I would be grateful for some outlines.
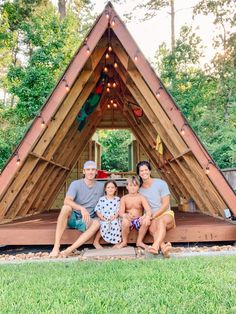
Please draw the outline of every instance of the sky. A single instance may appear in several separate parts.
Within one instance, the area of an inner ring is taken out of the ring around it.
[[[147,59],[153,61],[155,53],[162,42],[165,42],[170,48],[170,18],[167,12],[168,8],[165,8],[160,11],[156,17],[148,21],[142,22],[132,21],[129,23],[125,23],[128,29]],[[175,17],[176,31],[176,38],[177,38],[182,25],[192,26],[195,31],[202,39],[202,43],[205,48],[204,51],[205,56],[201,61],[202,64],[211,60],[215,53],[214,49],[212,46],[212,39],[216,31],[215,27],[213,24],[213,18],[210,16],[197,16],[193,21],[192,16],[192,7],[197,4],[200,0],[175,0],[175,8],[177,12]],[[126,0],[126,4],[119,5],[115,3],[112,3],[119,16],[125,21],[124,14],[132,12],[135,4],[140,3],[140,0]],[[95,4],[95,12],[100,13],[102,12],[107,1],[101,0],[97,0]]]

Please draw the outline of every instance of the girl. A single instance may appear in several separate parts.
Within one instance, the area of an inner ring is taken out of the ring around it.
[[[95,208],[95,212],[100,219],[100,231],[96,235],[93,245],[94,245],[96,249],[100,249],[104,248],[100,245],[99,241],[101,237],[108,243],[116,244],[121,241],[121,226],[120,221],[118,217],[119,206],[120,202],[120,197],[116,196],[117,190],[117,186],[116,182],[112,180],[108,180],[104,186],[105,196],[101,197],[98,202]]]

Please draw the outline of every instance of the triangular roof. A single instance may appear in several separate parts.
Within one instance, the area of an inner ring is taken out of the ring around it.
[[[0,179],[0,221],[6,219],[13,219],[49,209],[59,190],[65,181],[83,149],[97,127],[103,127],[103,117],[106,115],[111,98],[116,99],[119,115],[131,129],[156,168],[159,168],[160,174],[168,183],[175,198],[193,199],[200,211],[218,217],[224,217],[224,209],[229,208],[236,216],[236,197],[234,192],[199,139],[189,125],[172,98],[145,58],[112,5],[108,3],[102,13],[96,21],[83,44],[74,56],[57,85],[43,107],[40,116],[36,117],[30,128],[2,172]],[[106,80],[115,80],[120,86],[109,94],[104,90],[97,108],[87,119],[85,127],[79,133],[77,116],[85,102],[98,85],[106,63],[109,67]],[[160,155],[154,146],[159,135],[164,145],[164,156]],[[132,113],[135,108],[140,108],[144,111],[142,117],[137,117]],[[109,44],[112,48],[110,61],[105,59]],[[114,62],[118,62],[118,68],[114,67]]]

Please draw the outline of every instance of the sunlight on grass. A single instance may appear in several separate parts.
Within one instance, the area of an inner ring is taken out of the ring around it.
[[[236,313],[236,274],[235,269],[236,257],[197,258],[173,260],[163,260],[88,262],[42,263],[15,265],[5,265],[0,267],[1,284],[0,289],[0,313],[131,313],[232,313]]]

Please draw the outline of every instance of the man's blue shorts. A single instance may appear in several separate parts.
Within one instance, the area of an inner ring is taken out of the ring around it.
[[[72,211],[72,213],[67,223],[67,226],[72,229],[77,229],[78,231],[85,232],[87,228],[86,224],[84,223],[82,219],[78,218],[78,216],[75,211]]]

